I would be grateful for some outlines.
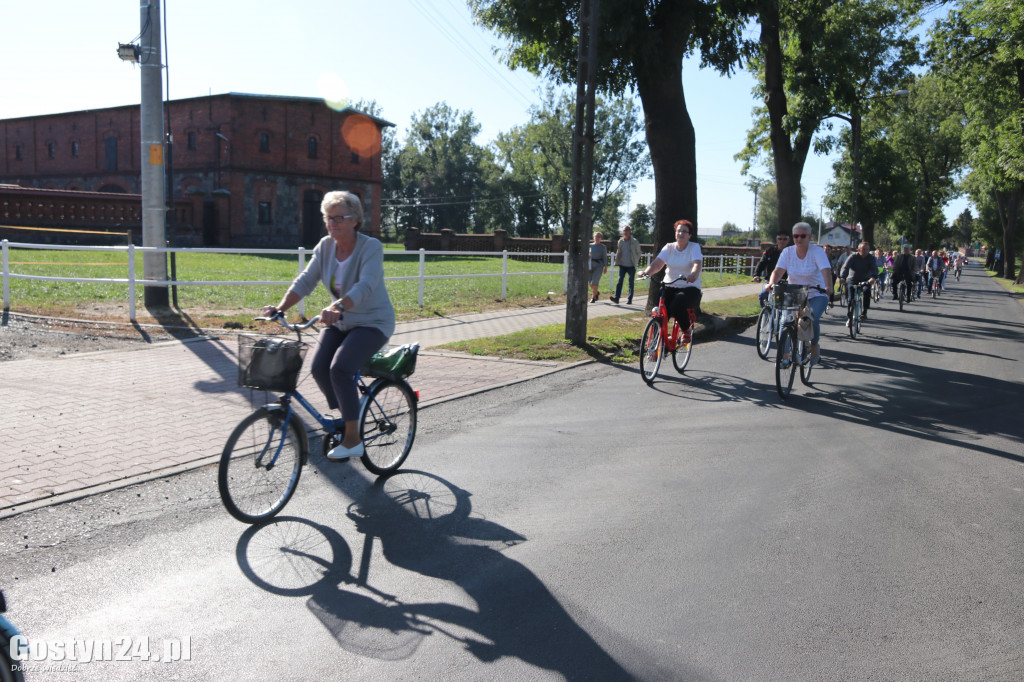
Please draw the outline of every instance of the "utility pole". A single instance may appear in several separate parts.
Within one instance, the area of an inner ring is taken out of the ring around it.
[[[163,110],[160,0],[140,0],[140,44],[141,92],[140,111],[141,133],[141,162],[142,226],[143,247],[166,247],[166,214],[164,160],[164,129]],[[165,253],[144,253],[143,258],[143,273],[146,280],[168,280]],[[146,308],[169,306],[167,285],[144,285],[144,300]]]
[[[596,85],[599,0],[581,0],[580,17],[580,35],[578,57],[576,115],[573,138],[569,250],[569,259],[565,339],[576,345],[584,345],[586,340],[589,268],[589,240],[582,237],[592,232],[593,221],[592,214],[595,89]]]

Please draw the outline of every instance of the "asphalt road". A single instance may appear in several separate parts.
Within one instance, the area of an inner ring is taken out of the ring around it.
[[[825,316],[822,368],[784,404],[775,393],[773,367],[754,353],[753,332],[697,346],[684,377],[666,367],[652,389],[643,384],[635,367],[592,365],[424,410],[408,471],[377,482],[358,464],[331,465],[315,457],[282,519],[261,528],[244,527],[222,511],[212,470],[199,471],[0,521],[0,586],[8,596],[11,620],[51,653],[35,665],[75,665],[74,672],[37,673],[30,680],[586,679],[757,680],[1020,680],[1024,674],[1024,558],[1024,428],[1021,423],[1024,307],[973,268],[938,301],[922,300],[900,314],[890,302],[873,311],[860,339],[850,341],[838,313]],[[54,660],[54,641],[110,642],[130,660],[86,663]],[[189,656],[178,662],[141,662],[146,636],[151,654]]]

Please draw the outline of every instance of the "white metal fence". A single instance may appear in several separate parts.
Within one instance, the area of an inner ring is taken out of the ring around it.
[[[136,291],[139,286],[201,286],[290,285],[292,280],[282,281],[252,280],[153,280],[139,277],[136,272],[135,258],[136,254],[206,253],[273,255],[296,255],[297,274],[305,268],[308,255],[313,253],[313,249],[274,249],[168,248],[125,246],[82,246],[18,243],[2,239],[0,261],[2,275],[3,309],[9,311],[11,304],[10,284],[13,279],[78,283],[103,283],[124,284],[128,286],[129,320],[136,321]],[[568,289],[568,252],[549,254],[510,252],[421,251],[384,251],[384,257],[418,255],[419,269],[417,276],[385,277],[386,281],[418,281],[418,305],[423,308],[425,285],[428,280],[470,278],[501,278],[501,297],[506,299],[508,279],[512,277],[527,276],[562,275],[562,293]],[[60,251],[97,251],[126,253],[127,259],[127,271],[125,278],[89,278],[30,275],[11,272],[9,253],[11,248]],[[458,274],[454,275],[426,275],[426,261],[428,256],[478,256],[502,258],[502,269],[500,273]],[[747,257],[719,255],[704,257],[704,272],[752,274],[755,265]],[[556,271],[509,272],[509,259],[526,256],[562,258],[562,267]],[[613,292],[617,281],[616,270],[611,260],[608,273],[609,287]],[[652,256],[644,253],[639,267],[646,267]],[[305,312],[300,302],[299,313]]]

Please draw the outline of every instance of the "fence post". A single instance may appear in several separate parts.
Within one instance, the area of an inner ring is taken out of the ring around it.
[[[128,244],[128,269],[129,291],[129,318],[131,322],[136,322],[136,307],[135,284],[135,263],[134,244]]]
[[[3,311],[8,312],[10,308],[9,268],[9,262],[8,239],[2,240],[2,274],[3,282],[2,286],[3,292]]]
[[[299,275],[305,270],[305,249],[301,245],[298,249],[298,255]],[[301,298],[298,304],[298,313],[304,318],[305,318],[304,312],[305,308],[304,306],[305,298]]]
[[[425,248],[419,248],[419,289],[418,298],[419,306],[422,310],[424,306],[424,299],[425,255]]]
[[[501,298],[504,302],[507,298],[507,287],[508,265],[508,250],[502,250],[502,275]]]

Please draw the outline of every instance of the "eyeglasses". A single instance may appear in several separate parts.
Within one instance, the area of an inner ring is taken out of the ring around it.
[[[688,230],[677,230],[677,233],[682,234],[690,234],[690,231]]]
[[[806,234],[794,234],[793,237],[795,239],[805,239],[810,237],[810,235]]]
[[[355,217],[352,215],[343,215],[339,216],[325,216],[324,218],[326,223],[330,223],[339,224],[344,220],[349,219]]]

